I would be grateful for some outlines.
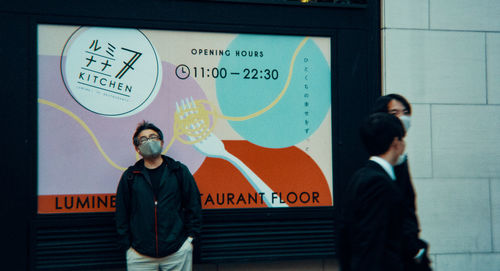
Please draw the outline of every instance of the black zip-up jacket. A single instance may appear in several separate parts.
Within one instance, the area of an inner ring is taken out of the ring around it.
[[[116,226],[119,239],[118,243],[122,251],[132,247],[141,254],[153,257],[164,257],[177,251],[189,235],[197,240],[201,226],[201,204],[199,191],[192,175],[185,165],[166,156],[162,156],[167,165],[162,173],[157,197],[155,197],[149,176],[142,159],[125,171],[122,176],[119,183],[116,196]],[[178,175],[182,180],[176,179]]]

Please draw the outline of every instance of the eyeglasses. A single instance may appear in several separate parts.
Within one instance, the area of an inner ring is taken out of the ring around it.
[[[150,140],[160,140],[160,139],[159,135],[153,134],[149,136],[149,138],[145,136],[140,137],[138,141],[139,141],[139,145],[141,145],[145,143]]]
[[[392,109],[387,113],[394,115],[407,115],[409,114],[409,110],[407,109],[402,109],[404,110],[398,109]]]

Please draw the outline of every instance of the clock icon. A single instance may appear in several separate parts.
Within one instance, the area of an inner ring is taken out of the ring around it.
[[[188,66],[183,64],[181,64],[176,67],[176,72],[175,70],[176,75],[179,79],[184,80],[189,77],[190,73],[190,70]]]

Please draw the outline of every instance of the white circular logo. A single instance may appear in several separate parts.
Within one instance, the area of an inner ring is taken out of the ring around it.
[[[73,33],[64,48],[61,60],[61,69],[64,82],[71,96],[82,106],[92,112],[102,115],[119,117],[131,115],[139,112],[152,102],[160,87],[161,81],[161,62],[152,44],[143,33],[136,29],[107,28],[103,27],[81,27]]]

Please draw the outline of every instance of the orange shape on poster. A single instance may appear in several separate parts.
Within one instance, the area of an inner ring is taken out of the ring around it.
[[[223,141],[227,151],[240,159],[274,191],[276,200],[283,200],[289,207],[322,206],[332,206],[332,194],[326,179],[320,168],[305,152],[294,146],[286,148],[276,149],[264,148],[253,144],[247,141],[231,141]],[[231,208],[263,208],[267,207],[262,198],[255,190],[240,171],[229,162],[223,159],[207,157],[202,165],[194,175],[201,194],[202,205],[204,209]]]

